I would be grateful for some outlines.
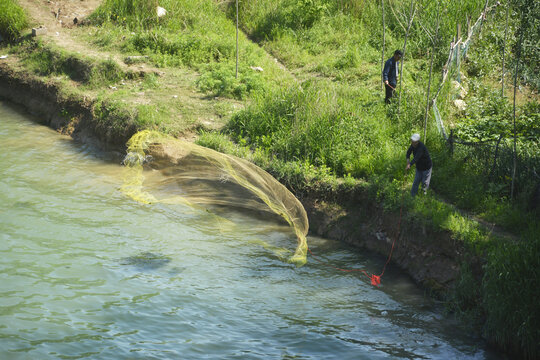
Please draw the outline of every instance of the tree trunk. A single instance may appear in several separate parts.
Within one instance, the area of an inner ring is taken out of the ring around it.
[[[425,143],[427,139],[426,135],[427,133],[427,120],[429,108],[429,102],[430,88],[432,76],[433,63],[435,51],[435,47],[437,39],[438,34],[439,22],[439,8],[440,4],[438,2],[437,15],[437,20],[435,34],[433,39],[432,40],[432,44],[433,44],[431,57],[430,62],[430,67],[428,84],[426,100],[426,105],[424,123],[424,136],[423,138]]]

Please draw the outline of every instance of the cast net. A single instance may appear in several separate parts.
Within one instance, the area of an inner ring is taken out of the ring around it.
[[[288,189],[266,172],[248,161],[165,135],[158,132],[145,130],[134,135],[128,142],[128,152],[124,160],[126,173],[121,190],[132,199],[145,204],[161,203],[168,204],[181,204],[197,211],[205,211],[232,208],[244,210],[270,218],[277,218],[288,223],[296,239],[296,243],[292,240],[290,248],[259,242],[264,247],[274,252],[279,258],[299,266],[306,263],[308,222],[306,213],[302,205]],[[216,224],[226,224],[230,222],[215,213]]]

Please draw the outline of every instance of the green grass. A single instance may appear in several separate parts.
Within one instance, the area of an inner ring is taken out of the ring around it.
[[[211,96],[223,96],[242,100],[252,92],[263,91],[270,87],[280,86],[292,78],[280,69],[266,53],[250,41],[241,32],[239,40],[239,75],[236,79],[236,31],[234,26],[226,17],[215,2],[210,0],[162,1],[158,4],[168,10],[167,15],[159,20],[154,17],[154,6],[126,6],[132,1],[122,0],[110,0],[104,2],[90,18],[100,28],[87,39],[95,45],[133,55],[146,55],[152,65],[164,68],[185,67],[195,70],[202,75],[198,82],[199,89]],[[140,0],[134,4],[149,2]],[[263,71],[253,70],[261,67]]]
[[[20,37],[22,30],[28,27],[29,23],[28,17],[26,13],[15,0],[2,0],[0,3],[0,36],[8,41],[13,41]]]

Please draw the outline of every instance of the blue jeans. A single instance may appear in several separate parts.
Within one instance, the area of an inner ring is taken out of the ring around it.
[[[422,183],[424,194],[426,193],[429,187],[432,170],[432,168],[429,169],[424,171],[417,170],[416,168],[416,172],[411,191],[411,196],[416,196],[420,183]]]

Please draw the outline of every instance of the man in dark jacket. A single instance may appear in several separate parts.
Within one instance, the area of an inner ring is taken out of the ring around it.
[[[391,58],[386,61],[383,71],[383,79],[385,86],[386,92],[385,103],[389,103],[393,95],[397,85],[398,71],[399,60],[402,58],[402,53],[400,50],[396,50]]]
[[[432,170],[432,161],[429,153],[425,145],[420,140],[420,135],[415,133],[411,137],[411,145],[408,149],[406,155],[407,165],[406,170],[410,169],[411,165],[416,165],[416,172],[411,191],[411,195],[414,197],[418,191],[419,184],[422,183],[424,193],[425,195],[429,186]],[[413,154],[413,160],[409,160],[411,153]]]

